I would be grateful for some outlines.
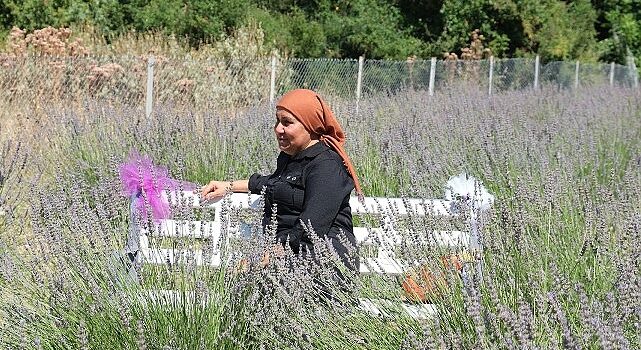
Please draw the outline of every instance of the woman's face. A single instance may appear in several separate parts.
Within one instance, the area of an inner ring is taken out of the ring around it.
[[[291,156],[296,154],[308,147],[312,144],[312,140],[317,138],[312,135],[292,114],[285,110],[278,109],[276,113],[276,123],[274,127],[274,130],[280,150]]]

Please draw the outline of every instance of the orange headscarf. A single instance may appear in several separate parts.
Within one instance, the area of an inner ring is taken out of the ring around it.
[[[342,159],[346,167],[354,182],[357,195],[361,200],[363,195],[355,169],[343,146],[345,142],[345,135],[337,120],[329,107],[319,95],[312,90],[302,89],[296,89],[288,92],[278,101],[276,108],[286,110],[299,120],[305,127],[309,131],[320,135],[320,140],[337,152]]]

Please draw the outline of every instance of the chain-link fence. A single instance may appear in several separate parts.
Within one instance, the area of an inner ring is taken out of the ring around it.
[[[638,74],[634,63],[626,66],[615,64],[590,64],[578,62],[551,62],[541,66],[538,59],[494,59],[474,61],[456,60],[413,60],[402,61],[351,59],[279,59],[213,60],[142,57],[87,57],[83,58],[23,57],[0,56],[0,102],[5,110],[22,107],[52,108],[59,104],[66,106],[81,105],[89,101],[106,101],[111,104],[144,108],[149,115],[157,106],[188,106],[192,109],[203,110],[237,108],[272,101],[287,90],[295,88],[311,88],[328,97],[352,98],[356,100],[380,93],[392,94],[403,89],[427,90],[433,96],[459,87],[476,88],[491,94],[512,90],[534,90],[549,86],[562,89],[599,85],[638,87]]]

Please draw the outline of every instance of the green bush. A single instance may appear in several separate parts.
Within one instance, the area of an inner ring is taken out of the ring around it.
[[[153,1],[137,0],[128,5],[131,10],[134,28],[141,30],[164,30],[180,37],[186,37],[193,45],[216,39],[221,35],[238,26],[242,23],[249,8],[250,0],[195,0],[187,1],[181,0],[159,1]]]

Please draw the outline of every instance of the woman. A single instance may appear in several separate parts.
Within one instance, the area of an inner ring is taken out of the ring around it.
[[[319,237],[332,245],[344,264],[350,269],[358,270],[358,260],[349,256],[347,247],[340,241],[339,236],[344,235],[350,244],[355,248],[355,242],[349,198],[354,187],[360,198],[362,193],[355,170],[343,147],[345,136],[338,122],[330,109],[320,96],[311,90],[297,89],[287,93],[277,102],[274,132],[281,152],[277,159],[277,167],[274,173],[266,176],[254,174],[247,180],[238,180],[230,182],[212,181],[202,188],[202,198],[209,200],[224,196],[227,191],[259,193],[265,188],[265,211],[263,219],[263,228],[271,223],[273,204],[276,204],[276,240],[284,245],[289,241],[290,248],[296,253],[313,252],[313,245],[309,232],[310,228]]]

